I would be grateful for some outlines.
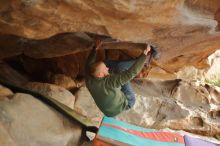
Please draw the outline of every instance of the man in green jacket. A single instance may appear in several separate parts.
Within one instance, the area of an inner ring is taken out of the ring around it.
[[[85,68],[85,77],[86,85],[89,91],[100,110],[107,116],[112,117],[117,115],[123,111],[132,108],[135,102],[135,95],[130,84],[130,80],[132,80],[141,70],[146,62],[149,63],[151,56],[151,48],[149,44],[141,55],[137,59],[128,61],[115,61],[95,62],[96,58],[96,50],[100,48],[102,42],[97,41],[95,46],[88,57]]]

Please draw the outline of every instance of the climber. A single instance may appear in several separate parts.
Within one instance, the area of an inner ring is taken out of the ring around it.
[[[102,62],[95,62],[96,58],[96,50],[98,50],[103,43],[99,40],[98,40],[91,51],[86,63],[85,68],[85,77],[86,85],[89,91],[96,103],[100,110],[107,116],[112,117],[117,115],[123,111],[132,108],[135,102],[135,95],[129,82],[139,73],[145,64],[149,64],[151,58],[151,54],[154,57],[156,52],[155,49],[151,49],[151,45],[146,45],[146,47],[142,54],[136,59],[127,61],[115,61],[109,60]]]

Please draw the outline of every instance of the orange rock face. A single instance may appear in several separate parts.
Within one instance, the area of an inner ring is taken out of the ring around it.
[[[174,72],[186,65],[193,65],[199,68],[207,67],[206,58],[216,50],[220,48],[220,36],[219,32],[220,10],[220,0],[159,0],[155,1],[151,0],[131,1],[122,0],[118,1],[104,1],[86,0],[78,1],[56,0],[52,1],[38,0],[28,0],[30,1],[16,0],[12,1],[6,0],[0,0],[0,30],[1,36],[0,42],[1,58],[16,55],[20,53],[29,54],[32,52],[39,53],[43,51],[38,48],[56,43],[56,39],[51,41],[41,41],[39,46],[25,46],[25,50],[17,44],[22,42],[23,38],[28,38],[28,41],[34,41],[31,39],[46,39],[60,33],[69,32],[89,32],[106,35],[124,41],[129,41],[142,43],[146,42],[150,42],[158,47],[161,52],[161,58],[156,62],[168,72]],[[78,41],[71,43],[71,36],[66,36],[62,44],[61,39],[57,47],[47,52],[47,57],[57,57],[61,51],[61,56],[73,53],[68,50],[70,46]],[[19,38],[16,42],[11,41],[10,37],[4,40],[6,34],[13,34]]]

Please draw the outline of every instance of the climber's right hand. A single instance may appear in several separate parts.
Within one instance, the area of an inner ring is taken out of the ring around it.
[[[151,47],[148,43],[144,51],[143,52],[146,56],[150,53],[151,49]]]
[[[102,41],[98,39],[97,39],[95,43],[96,50],[100,49],[102,44]]]

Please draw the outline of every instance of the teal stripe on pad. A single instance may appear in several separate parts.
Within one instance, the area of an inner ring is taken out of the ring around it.
[[[126,122],[119,121],[113,118],[104,116],[102,123],[105,124],[111,124],[117,126],[118,126],[129,129],[138,131],[143,132],[158,132],[158,130],[145,128],[129,124],[125,123]]]
[[[177,143],[173,142],[174,143],[168,142],[166,142],[156,141],[148,139],[133,135],[129,133],[127,133],[118,129],[116,129],[111,127],[101,126],[98,133],[100,136],[111,139],[117,141],[132,145],[133,146],[184,146],[184,144]]]

